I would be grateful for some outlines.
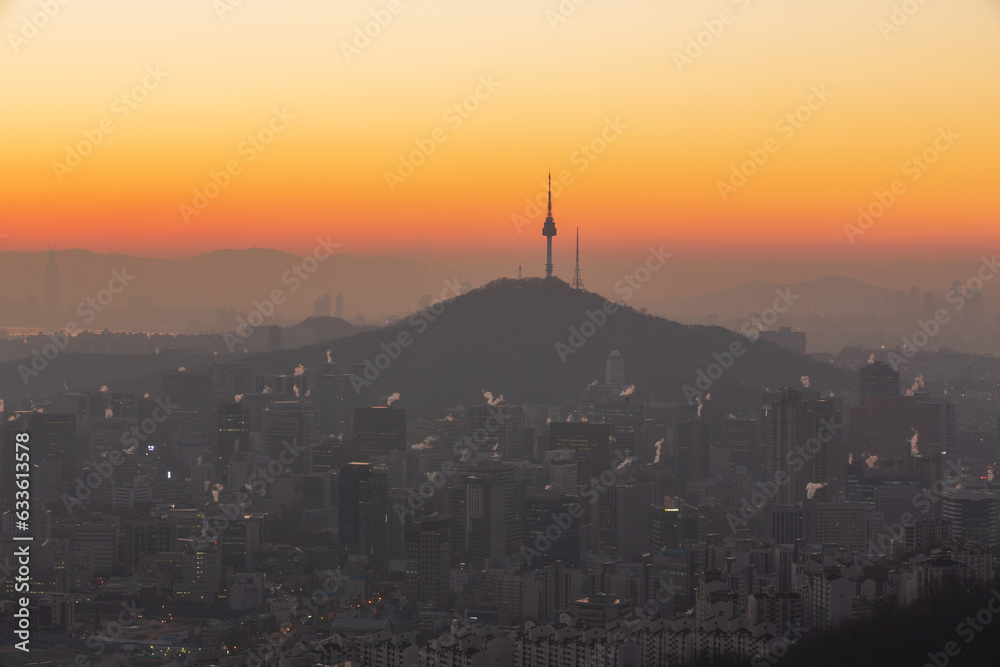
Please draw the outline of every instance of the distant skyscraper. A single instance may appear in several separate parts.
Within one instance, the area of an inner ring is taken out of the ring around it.
[[[314,410],[302,409],[300,403],[293,401],[275,402],[263,414],[263,451],[273,459],[281,459],[290,471],[301,474],[311,472],[313,449],[319,445],[319,413]],[[291,457],[291,463],[286,462]]]
[[[946,530],[950,538],[957,540],[963,540],[985,546],[1000,545],[1000,500],[995,492],[976,489],[950,489],[945,492],[943,507],[943,513]]]
[[[486,559],[499,558],[518,552],[523,541],[524,526],[522,512],[524,499],[521,487],[517,482],[515,468],[505,463],[489,462],[478,466],[465,478],[467,554],[473,563],[482,564]]]
[[[339,540],[341,548],[352,554],[362,554],[377,560],[385,558],[388,546],[388,528],[389,514],[388,485],[386,476],[374,472],[370,463],[354,462],[343,467],[338,478],[338,502]]]
[[[605,383],[614,395],[619,394],[624,387],[625,369],[625,365],[624,358],[619,351],[613,350],[606,359],[605,376]]]
[[[643,484],[625,483],[612,486],[599,496],[598,513],[598,533],[600,550],[616,560],[626,560],[631,556],[648,552],[649,548],[649,512],[653,506],[653,484],[647,483]]]
[[[439,607],[444,605],[449,595],[449,574],[451,553],[450,534],[451,516],[436,513],[411,524],[406,530],[405,539],[406,573],[406,589],[409,596],[424,603],[434,602]]]
[[[573,288],[583,290],[584,286],[582,280],[580,269],[579,240],[579,230],[577,227],[576,240],[576,263],[574,277],[572,285]]]
[[[526,567],[537,568],[552,565],[559,561],[575,567],[580,563],[581,540],[580,536],[581,518],[577,517],[581,504],[579,496],[553,493],[545,493],[525,499],[525,536],[526,558],[530,558],[530,562],[526,562]],[[554,517],[563,516],[572,517],[567,526],[561,527],[558,536],[553,540],[551,536]],[[537,545],[552,544],[541,551]],[[551,535],[546,535],[547,530]]]
[[[900,396],[899,373],[885,361],[876,361],[860,368],[859,372],[860,384],[860,397],[862,405],[867,398],[883,398],[896,397]]]
[[[338,292],[336,296],[334,315],[335,317],[342,318],[344,317],[344,297],[343,293]]]
[[[769,479],[780,472],[784,472],[789,482],[779,486],[774,500],[777,505],[794,505],[806,499],[806,485],[810,483],[828,484],[833,491],[842,487],[847,460],[843,454],[843,418],[842,403],[839,399],[819,400],[817,392],[786,388],[778,392],[765,394],[763,403],[765,427],[767,475]]]
[[[170,414],[169,421],[196,431],[207,431],[209,426],[212,405],[211,400],[211,382],[209,376],[181,371],[165,374],[162,379],[162,396],[170,402],[178,406]]]
[[[552,239],[557,233],[552,213],[551,176],[551,171],[549,175],[548,200],[548,213],[542,229],[543,236],[547,237],[547,251],[546,278],[552,278],[553,267],[552,256]]]
[[[355,449],[355,456],[361,456],[369,460],[373,457],[388,455],[406,450],[406,410],[383,406],[355,408],[353,414],[353,442]]]
[[[493,453],[498,454],[503,460],[522,459],[525,455],[525,423],[523,406],[491,405],[481,404],[466,406],[465,434],[474,446],[473,455],[487,456]]]
[[[551,422],[549,426],[549,440],[550,450],[573,450],[578,466],[578,482],[583,483],[599,475],[609,467],[612,457],[611,440],[615,426],[605,423],[569,422]]]
[[[52,247],[49,252],[45,270],[44,299],[44,306],[47,311],[51,312],[57,308],[59,299],[58,272],[56,261],[55,251]]]
[[[216,471],[220,474],[229,469],[229,464],[236,452],[249,452],[249,413],[239,402],[221,401],[216,404],[214,412],[214,428],[212,432],[214,449],[217,463]]]
[[[636,455],[641,457],[642,462],[651,462],[653,457],[647,446],[645,434],[645,404],[636,402],[624,402],[620,399],[616,401],[595,403],[592,420],[598,423],[612,424],[614,447],[629,455]]]
[[[331,298],[330,294],[326,293],[314,300],[314,317],[329,317],[331,314]]]

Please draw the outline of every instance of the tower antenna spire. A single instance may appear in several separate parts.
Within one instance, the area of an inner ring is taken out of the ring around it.
[[[548,179],[548,216],[551,217],[552,213],[552,200],[551,177],[551,170],[549,170]]]
[[[583,290],[584,287],[581,276],[580,269],[579,240],[579,228],[576,229],[576,264],[573,282],[571,286],[575,289]]]
[[[542,229],[543,236],[547,237],[547,251],[546,278],[552,278],[553,265],[552,260],[552,237],[557,234],[552,212],[551,168],[549,169],[548,182],[548,213]]]

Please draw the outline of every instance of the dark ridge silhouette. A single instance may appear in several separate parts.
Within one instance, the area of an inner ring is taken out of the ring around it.
[[[995,618],[980,631],[972,631],[978,623],[974,618],[991,600],[995,609],[999,598],[995,596],[999,581],[995,581],[992,589],[988,586],[977,587],[970,591],[955,589],[937,591],[904,609],[884,605],[871,615],[851,620],[833,629],[810,633],[790,649],[786,657],[776,663],[777,667],[792,667],[802,665],[813,667],[888,667],[898,665],[919,667],[927,664],[952,667],[983,667],[997,664],[1000,653],[1000,630],[996,625],[1000,620]],[[949,642],[953,642],[952,652],[958,655],[948,655],[945,651]],[[970,616],[974,620],[971,626],[967,620]]]
[[[158,378],[142,377],[144,373],[173,371],[182,364],[191,372],[204,372],[212,361],[246,360],[258,374],[289,373],[300,363],[310,369],[325,362],[328,348],[333,361],[343,366],[373,362],[405,334],[412,340],[384,370],[371,371],[360,388],[362,400],[374,402],[393,392],[401,392],[401,403],[418,414],[428,414],[459,404],[481,402],[483,388],[505,396],[507,403],[534,402],[560,403],[595,379],[603,379],[606,355],[617,348],[626,358],[626,382],[636,384],[636,397],[664,402],[684,402],[683,384],[695,384],[697,372],[715,363],[714,353],[724,357],[736,340],[746,349],[706,392],[714,397],[753,406],[762,388],[800,385],[800,376],[809,375],[814,389],[842,391],[854,386],[854,374],[761,341],[754,342],[721,327],[687,326],[621,306],[600,326],[575,350],[571,343],[571,330],[587,329],[588,313],[603,313],[604,296],[571,288],[561,280],[531,279],[501,279],[440,305],[434,310],[419,311],[393,324],[328,343],[260,354],[175,357],[173,363],[163,364],[147,359],[130,359],[120,366],[118,358],[107,359],[99,368],[99,377],[117,376],[135,390],[160,391]],[[93,359],[81,359],[79,371],[66,371],[81,379],[95,371]],[[61,374],[53,368],[46,389],[61,391]],[[556,343],[563,344],[563,362]]]
[[[354,325],[341,318],[329,316],[314,316],[306,319],[297,325],[298,327],[317,330],[320,339],[327,341],[331,341],[350,336],[365,331],[373,330],[375,327],[365,327]]]

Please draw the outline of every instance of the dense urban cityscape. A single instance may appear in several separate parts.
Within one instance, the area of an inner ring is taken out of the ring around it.
[[[697,1],[603,0],[368,0],[282,3],[263,0],[9,0],[1,3],[0,242],[0,667],[987,667],[1000,655],[1000,247],[996,185],[1000,5],[990,0]]]

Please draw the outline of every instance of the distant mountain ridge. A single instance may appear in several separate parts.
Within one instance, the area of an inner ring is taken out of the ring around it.
[[[783,284],[763,281],[753,281],[742,285],[697,296],[655,299],[636,303],[653,312],[667,316],[685,314],[714,314],[724,317],[741,315],[751,310],[766,307],[778,289],[788,289],[801,298],[801,310],[824,313],[871,313],[880,314],[909,305],[910,296],[908,292],[875,286],[855,279],[842,276],[828,276],[821,279]]]
[[[346,366],[372,362],[389,347],[398,353],[359,387],[363,398],[371,402],[398,391],[401,395],[399,404],[427,414],[460,404],[481,402],[484,388],[511,402],[561,403],[604,373],[606,356],[617,349],[625,356],[627,382],[636,384],[636,397],[669,402],[684,401],[683,384],[692,383],[738,341],[746,348],[708,391],[716,396],[753,401],[763,387],[799,386],[802,375],[810,376],[813,389],[841,391],[852,387],[855,379],[852,373],[792,353],[767,342],[754,342],[721,327],[687,326],[621,306],[599,326],[583,326],[604,308],[605,299],[598,294],[573,289],[559,279],[502,279],[392,324],[328,343],[261,354],[187,358],[172,354],[172,364],[160,363],[144,358],[118,377],[118,384],[158,392],[157,380],[143,375],[173,370],[182,365],[192,372],[206,371],[210,363],[233,359],[246,360],[258,374],[290,373],[300,364],[310,368],[326,362],[328,348],[333,361]],[[56,360],[46,378],[52,391],[59,391],[61,378],[69,375],[74,388],[86,380],[85,370],[95,371],[93,359],[72,359],[67,355]],[[117,358],[100,365],[95,381],[114,387],[107,369],[119,368]],[[577,350],[570,336],[579,331],[583,341]],[[560,354],[556,344],[568,345],[575,352]],[[18,377],[6,367],[4,378]],[[11,395],[10,381],[1,389]],[[61,362],[66,364],[61,374],[56,369]],[[402,339],[409,343],[394,347]]]

